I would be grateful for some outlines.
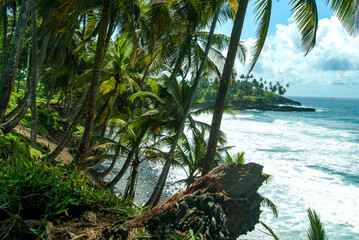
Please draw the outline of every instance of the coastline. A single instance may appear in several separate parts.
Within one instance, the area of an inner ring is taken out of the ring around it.
[[[247,99],[236,101],[227,101],[226,104],[231,107],[235,110],[241,111],[250,110],[269,111],[292,112],[315,112],[316,110],[310,107],[302,107],[301,103],[285,97],[279,96],[273,97],[268,97],[264,99],[263,98],[251,99]],[[202,103],[196,103],[193,105],[197,108],[208,108],[214,106],[214,102],[204,102]]]

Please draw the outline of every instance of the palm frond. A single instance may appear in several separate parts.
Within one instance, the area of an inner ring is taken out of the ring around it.
[[[332,9],[334,13],[338,18],[341,23],[348,33],[352,36],[358,36],[359,32],[359,11],[358,7],[359,1],[357,0],[325,0],[326,4]]]
[[[239,46],[237,52],[237,57],[242,65],[243,64],[244,64],[247,58],[247,51],[248,51],[244,41],[240,41]]]
[[[273,237],[275,240],[279,240],[279,239],[278,237],[270,227],[264,223],[265,222],[260,221],[261,225],[268,230],[269,234],[268,235]]]
[[[257,0],[256,3],[257,4],[255,8],[256,16],[256,22],[259,24],[258,27],[256,34],[257,39],[253,47],[252,54],[252,58],[249,72],[251,72],[255,65],[259,57],[265,43],[269,27],[272,5],[272,0]]]
[[[108,143],[104,143],[96,145],[91,149],[94,150],[105,149],[107,150],[112,148],[116,146],[118,144],[116,143],[110,142]]]
[[[310,227],[307,234],[308,234],[308,239],[311,240],[326,240],[328,239],[324,230],[324,228],[318,216],[315,211],[309,208],[307,211],[308,213],[308,217],[310,221]]]
[[[294,21],[296,22],[300,30],[301,34],[301,44],[304,50],[306,55],[310,52],[315,45],[316,41],[316,35],[318,27],[318,15],[317,8],[315,0],[291,0],[290,3],[294,5],[292,9]]]
[[[270,208],[272,212],[275,217],[278,217],[278,209],[276,205],[270,200],[268,198],[262,197],[262,200],[261,205],[267,207],[269,207]]]
[[[155,93],[144,91],[140,92],[138,92],[132,95],[129,99],[131,102],[134,102],[135,99],[139,97],[150,97],[156,99],[158,102],[163,103],[164,103],[162,99],[157,95]]]

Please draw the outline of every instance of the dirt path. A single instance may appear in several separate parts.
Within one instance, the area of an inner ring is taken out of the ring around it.
[[[64,147],[64,148],[57,158],[57,159],[61,159],[62,162],[66,164],[70,163],[72,161],[73,157],[70,153],[68,148],[66,147]],[[37,137],[37,142],[44,147],[49,148],[51,152],[53,150],[58,146],[47,139],[39,135]],[[19,125],[13,130],[18,133],[24,136],[25,137],[30,139],[30,129],[24,127],[24,126]]]

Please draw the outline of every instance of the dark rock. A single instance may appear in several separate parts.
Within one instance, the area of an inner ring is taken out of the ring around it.
[[[301,107],[301,103],[281,96],[272,96],[274,97],[263,98],[259,98],[254,101],[249,99],[237,101],[226,102],[227,105],[231,106],[235,110],[241,110],[239,111],[248,110],[272,111],[291,112],[313,112],[316,110],[313,108]],[[200,108],[208,108],[214,106],[214,102],[207,102],[203,103],[198,103],[193,106]]]
[[[105,228],[100,239],[124,239],[123,236],[132,239],[137,228],[152,235],[151,239],[173,239],[169,236],[173,234],[186,235],[191,228],[195,234],[199,230],[201,239],[235,239],[239,236],[253,230],[255,226],[259,221],[260,212],[260,204],[263,198],[256,192],[266,178],[262,174],[262,166],[252,163],[244,165],[236,164],[224,164],[214,169],[209,173],[199,179],[192,185],[185,190],[174,195],[158,206],[143,214],[132,221],[111,226]]]
[[[284,106],[270,105],[262,108],[257,110],[272,111],[290,112],[313,112],[317,111],[313,108],[299,107],[288,106]]]
[[[271,104],[279,105],[280,104],[290,105],[297,106],[301,106],[302,104],[300,102],[296,101],[293,100],[282,96],[275,96],[267,98],[270,100]]]
[[[124,240],[128,239],[129,232],[131,228],[131,227],[128,222],[123,222],[121,221],[112,226],[108,226],[103,229],[102,234],[98,239],[106,239],[110,240],[114,239],[119,240]]]

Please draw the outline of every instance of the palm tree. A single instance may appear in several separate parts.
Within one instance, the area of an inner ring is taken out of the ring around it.
[[[213,167],[217,145],[221,122],[224,109],[225,101],[228,88],[232,74],[235,58],[239,44],[240,40],[241,33],[243,26],[246,9],[248,4],[248,0],[241,0],[239,3],[237,12],[233,28],[227,55],[219,88],[215,104],[210,133],[206,156],[202,169],[202,175],[205,175]]]
[[[32,0],[31,12],[32,32],[32,67],[31,86],[32,84],[31,93],[31,105],[30,103],[31,109],[31,126],[30,143],[33,148],[36,148],[37,130],[37,125],[36,104],[36,90],[38,74],[38,63],[37,65],[38,60],[38,56],[37,49],[38,51],[37,36],[37,30],[36,9],[36,1]]]
[[[201,77],[204,70],[208,55],[211,47],[215,29],[218,19],[223,1],[219,1],[213,6],[214,11],[214,15],[211,26],[210,31],[206,45],[206,48],[203,55],[202,60],[198,69],[196,67],[195,78],[192,87],[191,93],[189,97],[185,106],[184,111],[179,124],[176,130],[176,136],[172,144],[164,166],[157,184],[149,200],[146,204],[148,206],[153,206],[162,193],[163,188],[169,171],[177,143],[181,136],[183,132],[185,125],[186,120],[189,114],[199,83]],[[190,44],[190,39],[196,33],[188,32],[188,35],[186,35],[179,51],[179,55],[174,69],[173,70],[170,78],[174,79],[181,64],[185,56],[185,52]],[[192,28],[196,28],[195,24]],[[191,16],[192,16],[196,13],[192,13]],[[192,24],[196,23],[194,20]]]
[[[221,123],[225,101],[232,72],[234,61],[234,54],[236,53],[243,26],[244,19],[248,2],[247,0],[241,0],[238,5],[238,9],[234,23],[228,53],[216,99],[215,110],[212,120],[212,127],[205,161],[203,167],[203,175],[207,173],[212,168],[217,144],[218,133]],[[316,34],[318,26],[318,15],[315,0],[291,0],[289,3],[293,5],[292,11],[295,22],[298,24],[302,37],[301,42],[306,54],[314,47]],[[256,19],[259,23],[259,27],[257,31],[257,38],[252,55],[252,60],[250,70],[251,71],[259,57],[261,51],[264,45],[269,26],[272,4],[272,0],[259,0],[255,9],[256,13]],[[355,34],[356,11],[358,10],[358,1],[349,1],[327,0],[326,2],[334,11],[343,25],[350,34]]]
[[[185,170],[187,178],[178,181],[186,184],[186,187],[190,186],[193,183],[199,178],[202,170],[202,165],[205,157],[207,145],[205,138],[207,133],[210,128],[201,124],[200,126],[191,118],[190,122],[191,134],[190,138],[184,133],[181,138],[177,147],[177,151],[174,157],[175,162]],[[221,146],[217,147],[215,162],[215,167],[227,160],[220,154],[226,153],[229,157],[227,151],[233,147],[225,146],[226,141],[222,132],[220,143]]]
[[[31,0],[22,1],[16,29],[14,35],[13,44],[11,49],[10,54],[7,60],[7,64],[2,67],[6,67],[4,74],[0,80],[0,86],[2,86],[0,89],[0,124],[1,124],[5,115],[14,86],[15,82],[15,78],[19,61],[19,57],[21,53],[21,50],[26,28],[30,8]]]
[[[91,79],[91,83],[89,91],[87,110],[87,115],[85,123],[85,130],[82,138],[81,143],[76,155],[76,160],[80,167],[81,168],[87,168],[86,164],[84,164],[84,160],[88,150],[90,143],[90,137],[91,139],[94,123],[95,109],[98,83],[100,75],[103,59],[105,54],[106,38],[108,25],[110,17],[111,9],[111,0],[104,0],[99,29],[99,33],[98,38],[96,50],[94,63],[94,67]]]

